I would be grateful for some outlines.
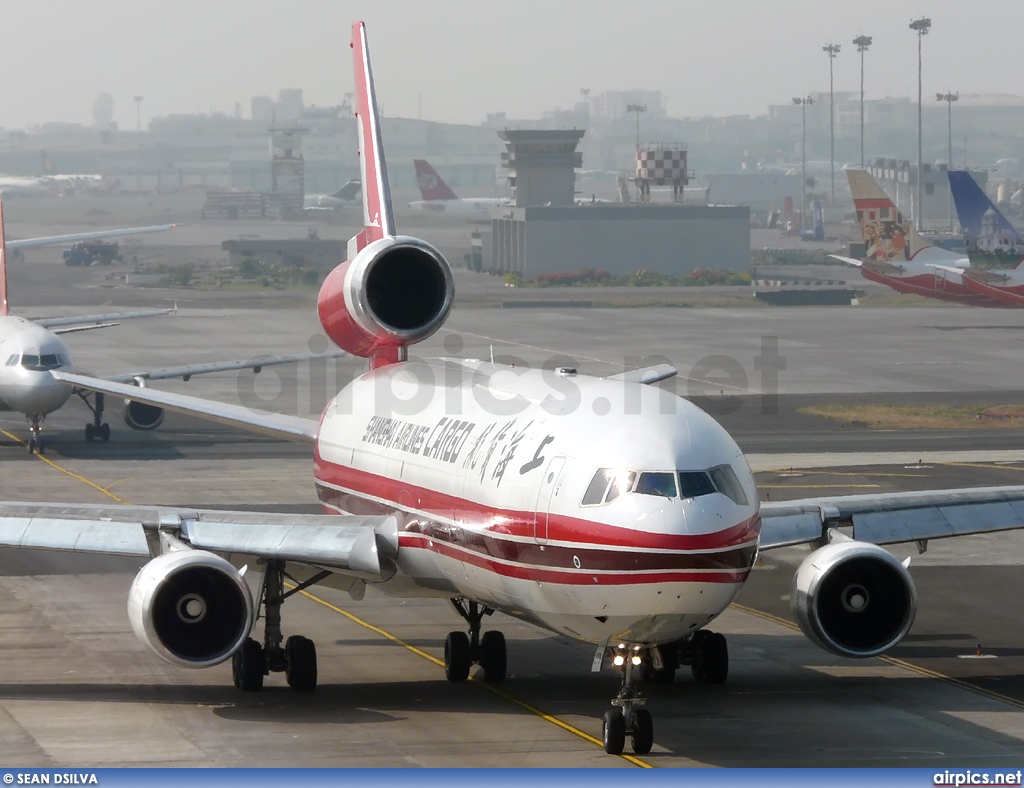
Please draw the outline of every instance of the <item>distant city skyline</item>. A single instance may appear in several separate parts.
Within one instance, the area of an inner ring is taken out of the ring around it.
[[[102,91],[113,97],[113,119],[123,130],[135,129],[137,95],[143,128],[156,115],[220,112],[232,116],[237,101],[248,118],[251,96],[276,96],[281,88],[302,88],[306,105],[338,105],[352,88],[349,42],[351,21],[359,17],[367,21],[379,97],[385,115],[479,125],[488,113],[504,112],[511,118],[536,118],[549,109],[572,109],[587,88],[593,96],[609,90],[660,90],[670,116],[760,115],[795,96],[828,90],[828,60],[820,49],[830,41],[843,46],[834,63],[836,91],[859,91],[859,59],[851,39],[863,33],[875,39],[865,58],[865,99],[916,96],[916,37],[907,25],[914,17],[931,16],[933,28],[923,42],[924,96],[946,93],[1024,94],[1019,31],[1024,28],[1024,4],[995,0],[966,8],[963,3],[941,0],[915,5],[869,0],[840,5],[794,0],[782,5],[743,0],[701,6],[640,0],[625,4],[605,0],[488,4],[463,0],[366,4],[294,0],[285,7],[263,0],[178,0],[173,4],[119,0],[47,0],[9,0],[5,6],[5,44],[0,50],[0,66],[6,76],[0,126],[14,130],[56,121],[91,125],[93,102]]]

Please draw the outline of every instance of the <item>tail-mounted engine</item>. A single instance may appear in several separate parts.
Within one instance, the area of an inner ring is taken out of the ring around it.
[[[451,308],[454,296],[454,284],[449,264],[438,250],[422,240],[407,236],[392,236],[369,243],[352,259],[339,266],[326,278],[318,296],[318,313],[325,332],[341,348],[355,355],[369,357],[373,367],[405,359],[406,346],[428,339],[443,323]]]
[[[869,543],[854,541],[843,541],[827,545],[811,553],[801,564],[794,577],[791,598],[792,610],[804,634],[822,648],[843,657],[869,657],[881,654],[898,643],[909,631],[916,613],[916,591],[907,567],[885,549]]]
[[[249,588],[239,572],[229,562],[210,552],[194,550],[178,550],[158,556],[144,566],[134,580],[129,593],[128,616],[136,636],[159,657],[176,666],[198,668],[218,664],[232,655],[247,638],[254,622],[254,606]]]

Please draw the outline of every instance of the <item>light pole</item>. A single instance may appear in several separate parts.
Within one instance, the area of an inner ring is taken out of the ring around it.
[[[860,66],[860,168],[864,169],[864,54],[872,43],[872,36],[861,35],[854,39],[852,43],[857,46],[861,61]]]
[[[645,104],[631,103],[626,106],[626,113],[635,113],[636,117],[636,148],[639,152],[640,146],[640,131],[639,129],[640,113],[646,112],[647,108]]]
[[[794,97],[792,100],[794,104],[801,106],[802,118],[801,168],[802,186],[801,194],[802,198],[801,205],[801,230],[805,228],[806,208],[806,187],[807,183],[806,174],[806,106],[815,102],[809,95],[804,97]]]
[[[909,28],[915,31],[918,36],[918,100],[918,157],[917,168],[916,201],[914,213],[916,218],[916,228],[919,232],[923,229],[922,218],[922,111],[922,38],[928,34],[931,24],[931,19],[922,17],[909,23]]]
[[[137,95],[132,98],[136,102],[137,118],[137,164],[136,168],[137,182],[137,192],[141,192],[141,104],[143,100],[142,96]]]
[[[936,96],[937,101],[946,101],[948,108],[948,149],[947,180],[948,182],[948,171],[952,169],[952,160],[951,109],[952,103],[958,100],[958,93],[948,93],[937,93]],[[948,196],[948,212],[949,228],[951,232],[954,228],[953,221],[953,215],[951,187]]]
[[[830,66],[830,158],[831,180],[831,203],[835,204],[834,143],[834,103],[833,80],[833,63],[834,57],[840,52],[840,45],[830,43],[822,49],[828,54]]]

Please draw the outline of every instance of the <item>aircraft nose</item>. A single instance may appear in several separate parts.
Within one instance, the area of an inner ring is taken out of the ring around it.
[[[72,392],[71,386],[55,379],[49,371],[27,371],[20,381],[5,390],[4,398],[12,408],[27,415],[45,415],[57,410],[66,403]]]

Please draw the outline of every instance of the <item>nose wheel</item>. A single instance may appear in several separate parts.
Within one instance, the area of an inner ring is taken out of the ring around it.
[[[614,649],[613,664],[622,672],[622,681],[618,695],[612,702],[613,707],[604,714],[602,728],[602,741],[605,752],[614,755],[621,755],[624,749],[626,737],[630,737],[633,752],[639,756],[651,752],[654,739],[652,715],[642,706],[647,702],[639,693],[635,681],[635,673],[639,671],[643,661],[641,647],[622,644]]]
[[[27,445],[29,453],[42,455],[45,451],[45,447],[42,434],[42,428],[41,423],[45,417],[34,415],[29,417],[30,425],[30,437]]]
[[[269,560],[266,565],[260,592],[259,608],[265,621],[263,644],[249,637],[232,657],[232,674],[234,686],[244,691],[258,691],[263,688],[264,678],[272,672],[283,672],[290,688],[300,691],[312,691],[317,686],[318,676],[316,648],[312,640],[302,636],[291,636],[285,640],[281,630],[281,609],[286,598],[315,584],[331,573],[322,572],[286,591],[284,585],[285,574],[283,561]]]
[[[480,631],[483,616],[493,614],[493,608],[481,607],[478,603],[455,597],[451,601],[456,610],[469,624],[469,633],[458,631],[450,632],[446,638],[444,651],[446,679],[454,683],[466,682],[473,664],[479,664],[483,670],[484,681],[495,683],[504,680],[507,670],[507,654],[504,634],[495,630],[484,632],[481,637]]]

